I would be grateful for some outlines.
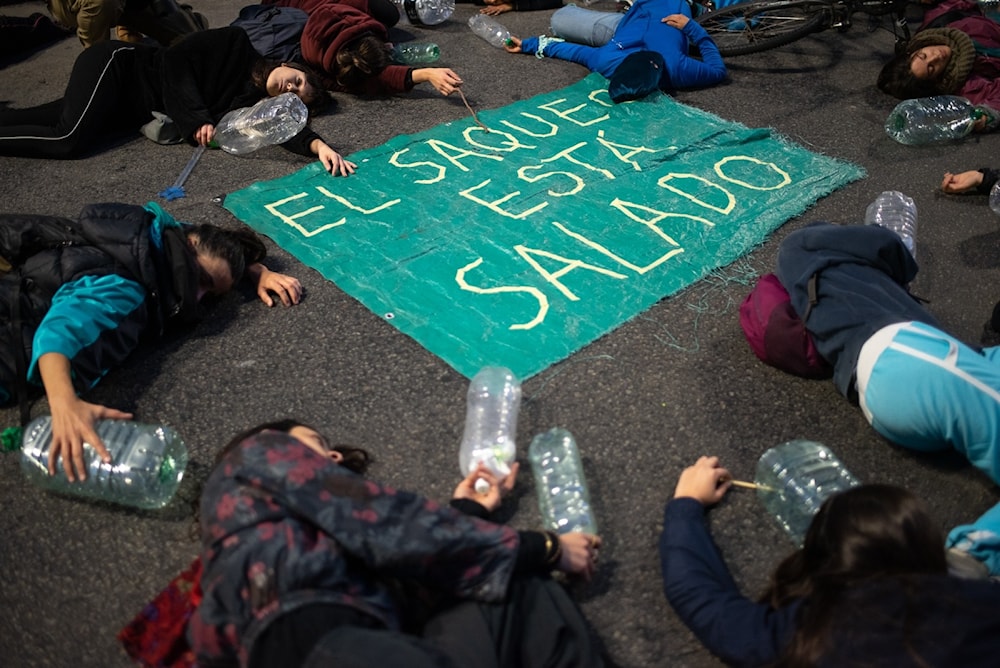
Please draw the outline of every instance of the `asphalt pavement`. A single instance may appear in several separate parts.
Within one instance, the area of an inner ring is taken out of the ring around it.
[[[883,441],[829,382],[798,379],[761,364],[752,354],[738,326],[737,310],[755,275],[770,271],[782,237],[813,220],[860,223],[868,203],[882,190],[900,190],[915,198],[919,211],[918,254],[922,271],[913,287],[948,329],[974,343],[999,296],[1000,222],[982,197],[944,197],[935,190],[944,172],[989,166],[997,156],[998,136],[977,136],[952,144],[905,148],[886,137],[881,125],[895,103],[873,86],[880,66],[892,53],[892,35],[869,31],[862,16],[851,30],[819,34],[773,52],[730,60],[730,81],[713,89],[678,93],[680,101],[751,127],[770,127],[812,151],[857,163],[868,175],[822,199],[738,262],[672,297],[525,382],[517,442],[522,459],[532,436],[557,425],[570,429],[582,449],[605,545],[597,578],[572,589],[613,664],[631,668],[720,665],[674,616],[661,591],[657,548],[662,512],[679,472],[702,454],[717,454],[738,478],[750,478],[763,450],[796,437],[827,443],[860,480],[905,485],[927,500],[944,528],[965,523],[1000,500],[997,486],[957,457],[914,455]],[[219,447],[238,431],[273,417],[298,416],[343,441],[367,446],[377,458],[372,477],[444,500],[458,481],[457,450],[464,419],[466,378],[316,273],[270,243],[269,266],[299,276],[307,291],[299,307],[266,309],[248,289],[222,299],[192,333],[138,353],[87,396],[94,401],[134,412],[138,419],[174,425],[184,436],[193,458],[178,498],[162,511],[144,513],[43,494],[24,481],[15,454],[0,455],[0,663],[9,667],[129,666],[114,636],[197,552],[190,505]],[[104,152],[71,162],[0,158],[0,211],[74,216],[86,203],[110,201],[144,204],[175,180],[193,152],[189,146],[162,147],[138,137]],[[475,8],[461,4],[450,21],[433,29],[408,27],[394,34],[441,44],[441,64],[458,70],[473,108],[492,109],[579,81],[587,71],[568,62],[505,54],[473,36],[464,23]],[[350,154],[469,114],[459,97],[444,98],[429,88],[382,101],[338,95],[339,110],[316,119],[314,125],[341,153]],[[736,489],[710,514],[712,530],[738,582],[750,596],[761,592],[771,569],[793,547],[749,491]],[[164,204],[178,219],[237,226],[238,222],[213,199],[258,181],[284,176],[308,162],[274,148],[245,159],[208,151],[185,184],[187,197]],[[0,103],[20,108],[60,97],[80,46],[72,37],[0,68]],[[518,528],[536,527],[538,514],[528,474],[508,502],[509,521]],[[500,20],[521,36],[546,33],[551,12],[506,13]],[[193,0],[214,27],[230,23],[243,3],[234,0]],[[38,1],[3,6],[2,13],[24,15],[45,9]],[[16,409],[0,409],[0,427],[16,422]],[[44,399],[33,406],[35,416],[48,412]]]

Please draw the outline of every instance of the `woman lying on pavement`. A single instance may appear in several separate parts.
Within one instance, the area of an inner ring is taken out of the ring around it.
[[[666,505],[660,548],[664,593],[678,615],[708,649],[729,665],[748,666],[989,666],[996,661],[995,639],[1000,631],[1000,587],[989,580],[949,577],[943,537],[924,503],[907,491],[890,485],[866,484],[830,497],[813,518],[802,547],[780,562],[765,593],[756,602],[742,595],[708,529],[706,507],[719,502],[729,489],[731,476],[715,457],[703,457],[681,474],[672,500]]]
[[[399,10],[393,0],[276,0],[263,3],[300,9],[309,14],[301,38],[301,48],[304,61],[319,72],[328,89],[359,95],[390,95],[412,91],[416,84],[429,83],[443,95],[449,95],[462,85],[462,79],[450,68],[434,67],[413,67],[393,63],[388,31],[400,20]]]
[[[48,468],[54,475],[59,458],[69,480],[86,477],[82,444],[91,444],[106,462],[110,458],[93,425],[102,418],[131,418],[131,414],[88,402],[78,396],[96,385],[109,370],[121,364],[142,341],[162,336],[169,328],[189,326],[201,316],[199,304],[205,296],[225,294],[246,274],[255,282],[262,301],[274,303],[267,291],[276,292],[284,303],[298,303],[302,288],[296,279],[269,271],[260,263],[267,250],[250,230],[230,231],[211,225],[190,226],[178,222],[154,203],[144,207],[122,204],[87,205],[76,220],[40,215],[0,214],[0,405],[20,403],[22,422],[26,421],[30,397],[44,389],[52,416],[53,444]]]
[[[63,98],[38,107],[0,111],[0,155],[46,158],[76,158],[113,139],[136,134],[141,126],[153,119],[153,111],[165,113],[177,126],[182,138],[192,144],[207,145],[214,138],[215,126],[227,112],[288,92],[295,93],[308,106],[320,108],[330,99],[301,66],[265,61],[254,49],[245,31],[236,26],[193,33],[168,48],[112,41],[93,45],[78,56]],[[315,155],[332,175],[353,173],[354,167],[307,126],[282,147],[305,156]]]
[[[199,517],[203,544],[200,604],[189,622],[188,637],[198,665],[287,666],[405,666],[409,668],[599,667],[603,665],[581,613],[560,585],[547,576],[552,569],[590,579],[596,566],[600,538],[590,534],[519,531],[487,520],[514,483],[516,468],[500,482],[482,467],[458,484],[451,507],[370,481],[361,475],[369,460],[365,450],[334,445],[312,428],[291,420],[260,426],[236,437],[222,452],[203,489]],[[478,477],[490,483],[486,495],[474,491]]]

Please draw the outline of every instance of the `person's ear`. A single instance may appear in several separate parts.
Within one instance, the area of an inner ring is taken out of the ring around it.
[[[343,463],[344,457],[342,453],[334,450],[329,452],[330,457],[335,463],[339,465]]]

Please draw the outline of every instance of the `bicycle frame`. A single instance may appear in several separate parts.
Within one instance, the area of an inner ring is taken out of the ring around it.
[[[911,35],[906,22],[906,10],[909,0],[751,0],[719,9],[701,13],[696,19],[712,37],[723,56],[728,57],[760,52],[789,44],[810,34],[831,29],[846,30],[851,27],[853,14],[864,13],[870,17],[869,31],[882,27],[895,35],[897,53],[908,41]],[[895,17],[891,28],[886,28],[881,18],[888,15]]]

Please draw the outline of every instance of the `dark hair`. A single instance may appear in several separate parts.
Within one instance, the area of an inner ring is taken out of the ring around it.
[[[944,92],[938,79],[919,79],[911,72],[910,65],[915,50],[909,49],[904,52],[896,55],[880,69],[876,85],[881,91],[899,99],[908,99],[938,95]]]
[[[223,448],[216,457],[216,466],[231,451],[248,438],[264,431],[276,431],[286,433],[299,426],[306,427],[318,432],[315,428],[301,421],[293,419],[284,419],[262,424],[242,432],[233,437]],[[373,459],[365,449],[347,445],[338,444],[331,446],[332,450],[340,453],[343,458],[339,465],[358,474],[363,474]]]
[[[234,283],[242,279],[247,266],[260,262],[266,255],[266,247],[259,237],[249,229],[228,230],[209,224],[201,224],[186,229],[187,236],[197,238],[194,242],[195,250],[223,259],[229,265]]]
[[[829,649],[833,623],[842,610],[838,610],[838,604],[853,586],[882,578],[926,574],[944,575],[947,571],[942,530],[930,516],[926,504],[906,490],[894,486],[873,484],[860,486],[833,496],[824,503],[809,527],[802,548],[785,559],[773,573],[771,583],[761,600],[776,608],[785,606],[797,599],[804,599],[796,632],[778,665],[787,666],[814,666]]]
[[[386,42],[371,34],[362,36],[347,43],[336,54],[337,73],[336,82],[346,90],[357,91],[362,87],[365,80],[379,73],[392,62]]]
[[[330,107],[334,102],[319,75],[311,68],[303,63],[261,59],[254,66],[251,73],[251,78],[255,86],[266,92],[266,86],[268,78],[273,70],[281,66],[286,66],[303,72],[306,81],[316,93],[311,99],[302,99],[310,114],[315,115]]]

